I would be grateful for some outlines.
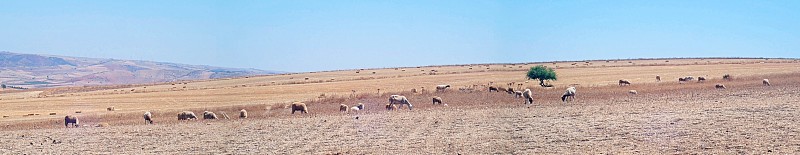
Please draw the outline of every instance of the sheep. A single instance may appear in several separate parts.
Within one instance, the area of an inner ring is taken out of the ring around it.
[[[411,91],[413,93],[418,93],[416,89],[417,88],[412,88]]]
[[[628,93],[631,94],[635,95],[638,94],[637,90],[629,90]]]
[[[184,111],[179,113],[178,112],[177,118],[178,116],[178,120],[190,120],[195,119],[196,121],[197,117],[194,112],[188,111]]]
[[[701,76],[702,77],[698,77],[698,82],[703,82],[707,79],[706,78]]]
[[[390,104],[386,104],[385,107],[386,109],[390,111],[395,110],[397,110],[397,106],[395,105]]]
[[[363,103],[357,103],[357,104],[353,106],[355,108],[359,110],[363,110],[365,108]]]
[[[502,87],[499,87],[497,88],[498,92],[502,91],[503,92],[507,92],[507,89]]]
[[[442,104],[442,98],[437,96],[433,96],[432,99],[432,104],[436,104],[437,103]]]
[[[630,81],[624,79],[620,79],[622,80],[619,80],[619,85],[621,86],[626,85],[630,85],[631,84]]]
[[[523,92],[521,91],[515,91],[515,98],[519,98],[523,96]]]
[[[292,114],[296,113],[294,112],[296,111],[300,111],[302,113],[308,113],[308,108],[306,104],[301,102],[294,102],[291,106]]]
[[[147,111],[143,114],[143,117],[145,121],[146,124],[153,124],[152,117],[152,116],[151,112]]]
[[[215,113],[207,111],[204,111],[203,116],[204,119],[218,119],[217,115]]]
[[[488,87],[489,91],[489,92],[496,91],[494,92],[499,92],[497,87],[491,86]]]
[[[576,94],[576,88],[574,87],[570,87],[568,88],[567,88],[565,92],[562,96],[562,98],[561,96],[562,102],[567,102],[568,97],[569,98],[572,98],[573,102]]]
[[[240,113],[239,118],[242,119],[247,118],[248,116],[247,111],[244,109],[242,109],[241,111],[240,109]]]
[[[70,115],[66,116],[65,115],[64,121],[65,119],[65,127],[68,128],[69,128],[69,124],[73,124],[74,127],[79,127],[79,122],[78,118],[74,116],[68,116]]]
[[[722,84],[717,84],[716,83],[715,88],[720,89],[726,89],[726,87]]]
[[[344,104],[340,104],[340,112],[348,112],[349,107],[348,106]]]
[[[733,77],[731,75],[727,74],[725,74],[724,76],[723,74],[723,79],[725,80],[729,80],[727,81],[732,80]]]
[[[533,104],[533,95],[531,90],[530,89],[526,89],[522,92],[521,92],[523,97],[525,98],[525,104]]]
[[[513,88],[509,88],[506,90],[508,94],[514,94],[514,89]]]
[[[658,75],[656,75],[656,81],[659,82],[661,81],[661,77]]]
[[[687,77],[678,78],[679,82],[680,83],[690,81],[694,79],[692,76],[685,76]]]
[[[763,79],[762,81],[763,85],[767,86],[771,86],[771,85],[768,79]]]
[[[108,106],[107,111],[115,111],[115,107],[113,106],[109,107]]]
[[[392,95],[389,97],[389,101],[391,105],[399,104],[398,108],[403,106],[403,104],[407,104],[410,111],[411,109],[412,111],[413,106],[408,100],[405,96],[397,95]]]
[[[436,89],[437,93],[439,91],[445,91],[448,87],[449,89],[450,85],[437,85],[436,87],[437,91]]]

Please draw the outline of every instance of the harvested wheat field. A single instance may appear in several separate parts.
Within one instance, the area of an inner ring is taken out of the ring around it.
[[[437,66],[355,70],[292,74],[175,83],[83,88],[62,88],[3,93],[0,97],[1,114],[11,116],[0,119],[4,127],[0,135],[0,151],[12,154],[159,154],[182,153],[239,154],[563,154],[567,153],[592,154],[800,154],[800,117],[800,63],[791,59],[656,59],[652,60],[622,60],[511,64],[474,65]],[[525,82],[525,68],[544,63],[555,68],[560,80],[550,82],[555,88],[541,88],[536,81]],[[533,89],[534,105],[524,105],[525,101],[505,92],[486,92],[490,81],[494,86],[518,88]],[[229,119],[177,121],[176,114],[188,109],[200,115],[205,111],[229,114]],[[404,94],[413,105],[413,111],[404,106],[395,111],[385,110],[389,95]],[[309,114],[290,114],[289,104],[295,101],[305,102],[309,107]],[[64,114],[79,116],[83,127],[64,129]],[[560,97],[568,85],[578,87],[575,100],[564,104]],[[366,108],[359,111],[339,112],[339,104],[352,105],[363,102]],[[146,125],[141,117],[145,110],[154,113],[154,125]],[[691,81],[679,83],[677,77],[706,76],[705,82]],[[451,84],[451,88],[443,92],[434,91],[437,84]],[[237,119],[239,109],[248,109],[248,119]],[[432,105],[431,96],[441,96],[444,104]],[[616,85],[619,79],[631,80],[629,87]],[[770,79],[771,86],[762,86],[762,79]],[[724,74],[734,75],[732,80],[722,80]],[[717,83],[726,85],[725,89],[713,88]],[[655,81],[656,75],[661,75],[662,82]],[[440,72],[431,76],[431,68]],[[628,90],[637,90],[638,94],[631,94]],[[43,114],[27,116],[30,112]],[[107,111],[113,105],[117,110]]]

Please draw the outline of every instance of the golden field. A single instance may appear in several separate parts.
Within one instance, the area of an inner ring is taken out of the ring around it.
[[[614,60],[507,64],[434,66],[332,71],[137,85],[60,88],[20,91],[4,91],[0,98],[0,115],[10,116],[0,119],[5,128],[1,143],[10,145],[0,148],[0,152],[29,153],[45,150],[55,151],[128,154],[184,152],[194,153],[317,154],[390,154],[403,153],[426,154],[541,154],[573,152],[584,153],[755,153],[796,153],[799,149],[797,119],[800,87],[800,62],[793,59],[655,59],[651,60]],[[236,116],[237,110],[248,109],[251,117],[245,120],[177,121],[175,115],[178,111],[191,110],[198,114],[205,110]],[[533,90],[535,105],[523,105],[523,100],[504,93],[487,92],[484,86],[491,82],[496,86],[507,87],[506,83],[515,82]],[[526,69],[536,65],[555,67],[560,80],[548,82],[556,86],[546,89],[525,78]],[[414,105],[414,110],[403,109],[389,112],[382,108],[390,94],[405,94]],[[63,129],[63,118],[66,114],[78,116],[88,126],[104,123],[111,126]],[[310,113],[291,115],[286,106],[295,100],[309,103]],[[579,88],[576,102],[562,103],[559,97],[566,87],[571,85]],[[344,114],[338,111],[338,104],[354,105],[363,102],[367,108],[357,113]],[[709,81],[679,84],[676,78],[685,76],[705,76]],[[155,114],[155,125],[144,125],[141,114],[149,110]],[[430,96],[441,96],[449,106],[431,105]],[[435,85],[449,84],[453,87],[446,92],[435,92]],[[632,86],[616,86],[619,79],[631,80]],[[768,77],[774,86],[762,86],[760,81]],[[715,83],[726,84],[727,89],[713,89]],[[720,79],[725,74],[733,75],[734,79],[730,81]],[[476,84],[475,91],[458,91]],[[106,144],[111,147],[88,147],[93,144]],[[423,90],[427,93],[410,93],[411,89]],[[628,94],[628,90],[638,90],[638,95]],[[656,75],[661,76],[662,82],[655,81]],[[105,111],[112,105],[117,111]]]

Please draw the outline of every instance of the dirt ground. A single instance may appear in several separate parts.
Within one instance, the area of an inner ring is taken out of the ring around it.
[[[124,125],[98,128],[92,127],[0,131],[0,152],[15,154],[166,154],[179,153],[202,154],[516,154],[784,154],[800,154],[800,117],[800,79],[796,78],[798,74],[779,74],[737,78],[733,81],[711,80],[707,82],[638,84],[624,87],[612,86],[579,87],[576,102],[562,103],[558,98],[564,89],[536,89],[535,105],[523,105],[522,100],[503,93],[491,92],[451,92],[422,95],[409,95],[415,105],[415,110],[386,111],[381,108],[385,95],[361,99],[369,107],[361,113],[340,114],[334,109],[339,104],[313,104],[312,113],[291,115],[287,109],[275,109],[280,116],[239,120],[226,120],[175,122],[159,122],[155,125]],[[449,106],[433,105],[427,100],[432,95],[442,96]],[[769,77],[773,86],[762,86],[760,77]],[[713,89],[714,83],[724,83],[728,89]],[[638,89],[639,95],[627,94],[628,89]],[[269,112],[254,112],[253,115],[267,115]]]

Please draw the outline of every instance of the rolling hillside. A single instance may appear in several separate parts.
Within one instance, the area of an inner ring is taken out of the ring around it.
[[[193,80],[222,78],[253,75],[275,74],[280,72],[254,69],[227,68],[201,65],[192,65],[146,61],[71,57],[13,53],[9,52],[0,52],[0,80],[3,84],[17,88],[39,88],[69,86],[102,85],[132,84],[166,82],[182,80]]]

